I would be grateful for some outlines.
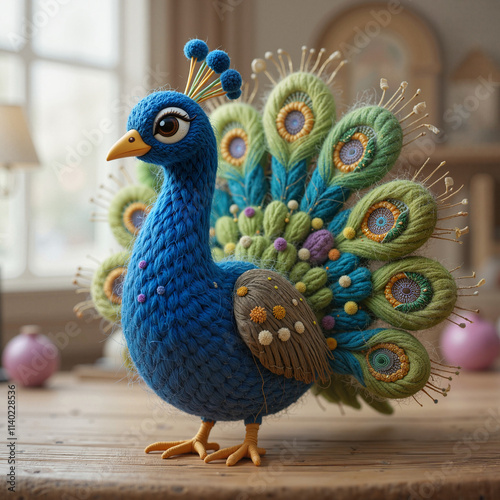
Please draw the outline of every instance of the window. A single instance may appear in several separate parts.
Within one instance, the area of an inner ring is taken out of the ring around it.
[[[42,165],[29,173],[19,171],[15,173],[12,196],[0,200],[0,253],[2,277],[17,283],[55,283],[68,283],[78,265],[85,265],[87,254],[105,255],[113,243],[106,225],[90,222],[91,206],[88,200],[95,195],[99,184],[117,167],[106,164],[105,157],[110,145],[124,132],[126,117],[134,102],[124,97],[126,89],[135,83],[129,76],[126,57],[132,58],[124,45],[132,43],[123,34],[127,22],[137,29],[132,38],[142,33],[140,24],[145,18],[146,2],[135,2],[129,18],[125,12],[131,9],[131,1],[105,0],[2,0],[2,15],[0,19],[0,103],[22,104],[28,116],[34,143]],[[144,66],[146,59],[144,51],[132,54]],[[150,87],[146,86],[137,93],[146,93]],[[137,43],[141,51],[146,44]]]

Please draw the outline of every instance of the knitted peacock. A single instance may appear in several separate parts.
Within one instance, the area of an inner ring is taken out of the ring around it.
[[[386,101],[387,80],[381,79],[382,96],[377,105],[357,106],[337,121],[335,101],[329,86],[340,66],[325,77],[338,52],[325,59],[304,48],[298,71],[286,51],[265,54],[280,76],[272,75],[264,58],[252,61],[253,72],[266,74],[273,85],[261,113],[251,105],[257,90],[245,92],[240,102],[220,103],[221,97],[240,98],[241,77],[222,50],[211,51],[201,40],[190,40],[184,48],[191,65],[185,92],[156,91],[137,103],[129,116],[126,134],[112,147],[107,160],[133,156],[140,157],[139,184],[121,187],[110,202],[108,220],[117,239],[126,249],[106,259],[92,277],[91,295],[96,311],[112,322],[120,321],[134,367],[147,384],[165,401],[203,420],[197,436],[185,441],[153,443],[145,451],[163,451],[162,458],[184,453],[197,453],[207,462],[224,458],[230,466],[247,456],[258,466],[265,451],[257,446],[257,433],[263,417],[287,408],[310,389],[332,402],[360,408],[359,397],[383,414],[393,412],[387,399],[410,397],[419,392],[447,395],[440,381],[449,379],[454,370],[431,360],[422,344],[408,331],[424,330],[448,318],[454,311],[458,288],[450,272],[432,259],[410,255],[432,236],[460,235],[467,230],[436,228],[438,221],[465,214],[439,215],[457,205],[447,200],[454,195],[451,178],[445,176],[445,192],[436,197],[426,187],[435,171],[422,181],[396,180],[376,185],[391,169],[414,130],[436,128],[423,123],[425,104],[405,100],[406,82]],[[246,436],[241,445],[206,454],[220,446],[207,440],[215,421],[245,420]],[[215,98],[210,119],[200,104]],[[373,188],[346,208],[352,193]],[[386,322],[386,328],[370,327],[376,319]]]

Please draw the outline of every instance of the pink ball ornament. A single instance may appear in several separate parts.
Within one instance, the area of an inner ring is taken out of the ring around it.
[[[472,324],[468,323],[463,329],[455,325],[448,325],[441,336],[440,344],[442,353],[448,364],[460,366],[467,370],[484,370],[490,367],[500,353],[500,338],[494,325],[479,317],[475,317]]]
[[[2,364],[9,376],[15,381],[25,386],[32,387],[41,385],[59,368],[60,362],[59,350],[48,338],[40,333],[40,328],[35,325],[29,325],[21,328],[21,333],[8,342],[3,352],[2,359]]]

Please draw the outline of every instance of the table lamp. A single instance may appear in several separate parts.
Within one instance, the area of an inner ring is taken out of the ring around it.
[[[21,106],[11,105],[0,105],[0,167],[7,170],[8,182],[11,169],[19,167],[35,167],[40,163],[34,147],[28,125]],[[7,185],[2,187],[0,195],[6,197],[11,191],[7,181]]]

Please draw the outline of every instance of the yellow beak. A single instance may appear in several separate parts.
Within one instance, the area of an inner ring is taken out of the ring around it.
[[[140,135],[136,130],[133,129],[128,132],[113,145],[107,156],[107,161],[133,156],[141,156],[147,153],[152,148],[145,143]]]

